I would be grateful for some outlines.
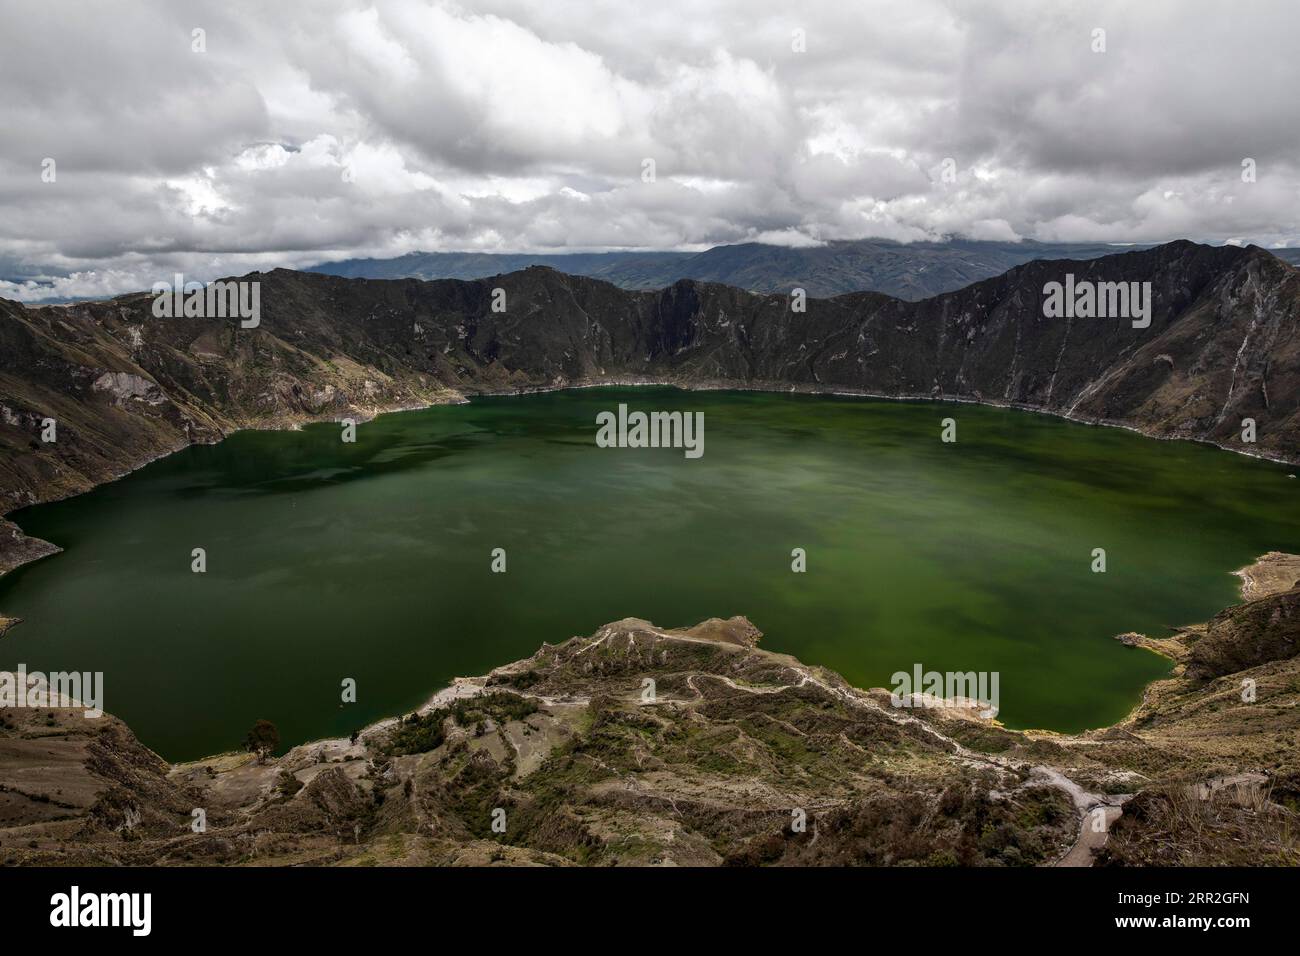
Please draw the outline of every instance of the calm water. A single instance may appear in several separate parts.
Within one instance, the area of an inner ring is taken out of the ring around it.
[[[1235,600],[1237,580],[1227,573],[1268,549],[1300,550],[1300,515],[1290,469],[1191,444],[1150,441],[1126,432],[976,406],[662,389],[603,389],[495,399],[382,417],[359,428],[356,445],[341,444],[338,425],[317,425],[296,433],[245,432],[214,447],[193,447],[85,496],[20,512],[17,523],[67,551],[0,579],[0,609],[27,620],[0,643],[0,666],[105,671],[105,704],[165,757],[183,760],[236,747],[255,718],[274,720],[287,745],[350,730],[413,707],[455,675],[476,674],[625,616],[681,627],[711,616],[748,615],[765,633],[764,646],[833,668],[859,686],[888,686],[893,671],[912,669],[1000,671],[1002,717],[1007,724],[1072,731],[1113,722],[1135,704],[1144,683],[1167,672],[1162,659],[1111,640],[1113,634],[1201,620]],[[594,416],[623,400],[633,408],[704,411],[705,455],[688,461],[679,449],[597,449]],[[957,444],[939,442],[939,420],[951,414],[960,423]],[[340,681],[357,680],[359,703],[340,706]],[[1108,550],[1108,574],[1089,572],[1094,547]],[[208,550],[207,574],[189,570],[194,546]],[[508,573],[490,573],[490,552],[507,549]],[[808,550],[808,572],[790,572],[794,547]]]

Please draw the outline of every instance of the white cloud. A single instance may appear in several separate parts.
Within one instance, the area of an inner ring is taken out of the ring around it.
[[[45,275],[64,296],[140,289],[178,269],[201,278],[352,255],[394,255],[417,249],[520,251],[705,247],[740,240],[802,246],[845,237],[1157,241],[1174,237],[1300,244],[1300,69],[1293,52],[1300,7],[1271,0],[1241,11],[1204,0],[1051,5],[1005,0],[980,5],[934,0],[883,2],[722,0],[706,10],[683,0],[634,5],[613,0],[303,0],[85,5],[70,18],[57,2],[12,0],[0,41],[0,205],[0,279],[0,295],[33,299],[52,286],[27,279]],[[192,53],[189,33],[198,24],[207,32],[207,53]],[[57,182],[42,183],[39,164],[47,155],[58,162]],[[1095,26],[1108,30],[1105,54],[1089,48]],[[641,182],[643,159],[655,159],[657,181]],[[1257,162],[1257,182],[1240,180],[1246,157]],[[805,30],[807,51],[791,50],[793,29]],[[955,163],[955,183],[938,175],[947,157]]]

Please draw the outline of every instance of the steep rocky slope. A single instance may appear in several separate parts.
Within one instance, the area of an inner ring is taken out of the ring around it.
[[[898,709],[885,691],[856,690],[835,673],[757,648],[758,632],[741,617],[670,631],[631,618],[552,646],[480,678],[460,679],[415,713],[371,726],[352,738],[312,742],[263,763],[236,753],[169,768],[110,716],[92,722],[73,709],[8,710],[0,736],[0,861],[13,864],[589,864],[1088,865],[1095,855],[1110,865],[1177,863],[1300,864],[1300,662],[1295,648],[1277,644],[1247,670],[1205,680],[1182,672],[1151,686],[1143,703],[1118,726],[1076,736],[1010,731],[966,708]],[[1248,628],[1280,593],[1271,591],[1216,617],[1220,627]],[[1238,690],[1247,676],[1256,682],[1255,699],[1244,701]],[[1109,820],[1110,839],[1091,828],[1099,812]],[[195,809],[203,810],[206,830],[194,832]],[[1285,558],[1300,577],[1300,557]]]
[[[194,441],[215,441],[237,427],[284,427],[309,418],[367,417],[382,410],[455,400],[478,393],[628,381],[971,399],[1045,410],[1084,420],[1125,424],[1162,437],[1195,438],[1294,460],[1300,453],[1300,273],[1261,249],[1176,244],[1083,262],[1037,261],[964,289],[911,304],[868,292],[808,301],[806,313],[793,312],[791,298],[684,280],[660,292],[626,292],[608,284],[536,268],[477,282],[349,279],[279,270],[245,277],[260,282],[263,319],[257,329],[241,329],[235,319],[153,318],[150,296],[142,294],[99,303],[30,309],[0,299],[0,509],[7,510],[81,491]],[[1101,281],[1152,282],[1154,305],[1151,327],[1139,330],[1123,319],[1044,318],[1042,287],[1068,274]],[[1258,421],[1258,444],[1244,446],[1239,435],[1244,417]],[[57,421],[57,442],[42,442],[42,421]],[[494,288],[505,290],[505,313],[492,312]],[[17,544],[0,534],[11,565]]]

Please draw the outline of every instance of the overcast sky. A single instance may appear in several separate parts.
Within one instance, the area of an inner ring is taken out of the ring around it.
[[[847,237],[1156,241],[1178,238],[1300,246],[1300,4],[1290,0],[1077,2],[982,2],[933,0],[703,3],[698,0],[469,0],[290,0],[92,3],[0,1],[0,277],[62,276],[51,289],[0,281],[2,296],[96,295],[143,289],[179,270],[197,279],[354,256],[392,256],[415,250],[537,252],[619,249],[695,249],[741,241],[810,244]],[[1246,158],[1256,162],[1256,182],[1241,179]],[[646,158],[655,163],[654,182],[643,181]],[[46,159],[54,159],[54,182],[43,181]]]

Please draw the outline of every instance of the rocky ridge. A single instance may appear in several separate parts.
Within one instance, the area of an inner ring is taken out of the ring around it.
[[[1243,669],[1208,677],[1179,664],[1120,725],[1079,735],[1010,731],[971,708],[896,708],[886,690],[857,690],[831,671],[758,648],[759,632],[742,617],[671,631],[631,618],[540,651],[481,677],[459,679],[414,713],[376,723],[349,739],[317,741],[264,761],[234,753],[170,767],[110,715],[91,722],[72,708],[7,711],[0,737],[0,859],[10,864],[499,865],[971,865],[1300,864],[1300,657],[1286,641],[1255,642]],[[1279,584],[1177,637],[1192,654],[1203,641],[1233,645],[1233,635],[1300,599],[1300,556],[1265,558]],[[1094,815],[1105,815],[1108,834],[1093,831]],[[203,810],[205,831],[194,832],[195,809]],[[1254,682],[1251,700],[1240,693],[1245,680]]]

